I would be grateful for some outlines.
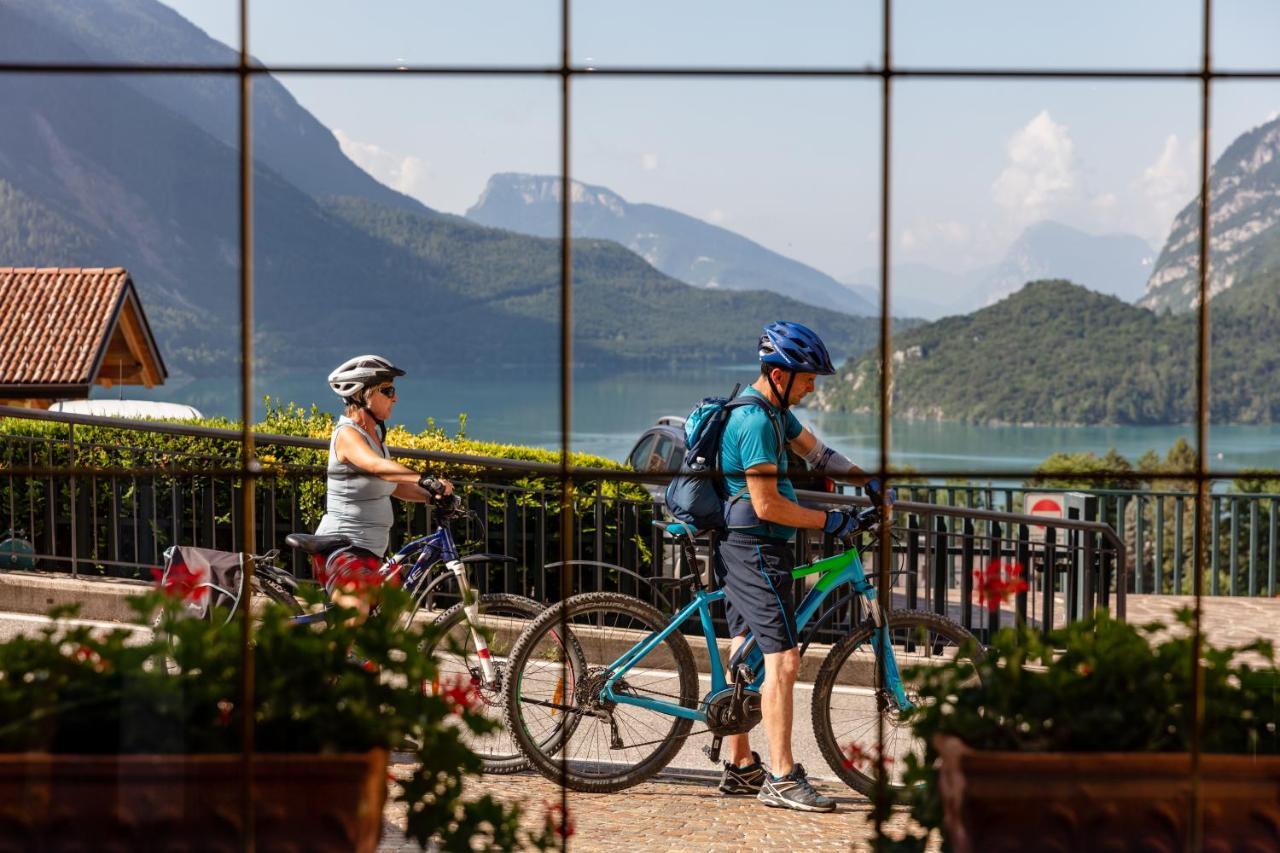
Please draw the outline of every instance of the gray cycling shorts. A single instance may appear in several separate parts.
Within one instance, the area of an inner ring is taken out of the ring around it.
[[[726,591],[725,602],[730,636],[742,636],[749,630],[756,639],[761,652],[767,654],[785,651],[798,646],[791,572],[795,564],[794,545],[784,540],[731,532],[719,542],[716,552],[715,569],[718,584]]]

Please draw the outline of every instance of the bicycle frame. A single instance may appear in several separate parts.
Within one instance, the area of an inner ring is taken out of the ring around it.
[[[882,662],[884,684],[891,692],[900,709],[907,710],[912,706],[906,695],[890,639],[889,625],[881,624],[876,592],[867,577],[857,550],[850,548],[842,553],[795,568],[792,572],[793,579],[819,573],[818,581],[801,602],[796,614],[797,627],[800,632],[818,612],[831,592],[846,583],[863,596],[877,625],[875,654]],[[710,592],[695,588],[694,599],[677,614],[663,630],[651,634],[612,663],[609,668],[613,674],[604,685],[604,696],[611,701],[702,722],[707,720],[706,711],[655,699],[615,693],[614,685],[640,660],[697,613],[700,620],[712,665],[710,674],[711,688],[709,696],[713,696],[729,688],[711,620],[710,605],[726,597],[723,589]],[[743,659],[752,672],[751,689],[758,690],[764,679],[763,656],[749,634],[743,648],[751,647]]]
[[[448,526],[442,524],[435,532],[407,543],[402,547],[379,568],[379,576],[382,583],[399,581],[401,588],[409,592],[413,599],[413,605],[405,617],[411,620],[433,585],[427,582],[433,568],[442,562],[456,579],[483,676],[487,685],[496,683],[497,675],[486,639],[478,628],[479,602],[470,584],[465,565]],[[294,618],[294,624],[323,620],[326,615],[322,612],[317,614],[305,614]],[[472,556],[499,560],[499,555],[478,554]]]
[[[416,558],[404,575],[400,585],[413,596],[414,606],[409,612],[408,619],[420,607],[429,589],[426,579],[434,566],[442,561],[456,579],[484,680],[486,684],[494,684],[498,678],[486,639],[479,629],[479,602],[470,585],[466,570],[448,525],[441,525],[434,533],[408,543],[386,562],[381,572],[385,582],[395,578],[404,562],[417,552]]]

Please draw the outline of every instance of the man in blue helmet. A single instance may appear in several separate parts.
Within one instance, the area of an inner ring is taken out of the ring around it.
[[[836,802],[818,793],[808,781],[802,766],[794,761],[791,746],[794,688],[800,662],[791,588],[795,556],[791,542],[798,527],[844,535],[854,527],[854,513],[844,510],[822,511],[801,506],[788,476],[786,445],[806,460],[815,472],[858,485],[867,485],[872,478],[842,455],[824,445],[811,430],[804,428],[789,409],[813,391],[817,376],[836,372],[826,348],[815,332],[798,323],[778,322],[766,326],[759,342],[760,377],[744,393],[763,397],[768,406],[747,405],[732,409],[721,438],[720,470],[725,476],[727,534],[718,543],[715,568],[719,584],[724,588],[732,648],[736,652],[749,629],[763,654],[766,674],[761,691],[763,720],[770,746],[772,773],[765,769],[745,734],[724,738],[732,760],[726,761],[719,790],[727,794],[755,794],[767,805],[807,811],[832,811]]]

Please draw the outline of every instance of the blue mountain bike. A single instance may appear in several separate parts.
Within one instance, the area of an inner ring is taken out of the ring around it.
[[[721,737],[749,731],[762,720],[759,689],[764,679],[763,657],[750,636],[730,661],[726,675],[712,621],[711,606],[724,598],[723,590],[707,591],[697,570],[681,577],[655,580],[662,585],[692,588],[692,601],[671,618],[629,595],[587,592],[546,609],[515,642],[508,659],[506,712],[510,731],[518,746],[541,773],[580,792],[613,792],[638,784],[662,770],[679,754],[692,734],[710,733],[713,742],[704,752],[717,763]],[[957,659],[975,662],[983,652],[973,636],[953,620],[928,611],[891,610],[882,624],[875,591],[865,573],[855,541],[860,533],[879,532],[881,513],[875,506],[859,514],[858,527],[839,554],[794,569],[793,577],[814,579],[796,613],[803,655],[809,648],[815,629],[830,620],[822,606],[833,592],[848,585],[863,598],[869,618],[829,648],[812,685],[812,719],[817,746],[836,776],[865,795],[873,790],[881,717],[884,721],[883,755],[890,788],[901,788],[906,753],[923,754],[923,744],[914,738],[906,721],[918,698],[903,673],[909,666]],[[679,524],[667,526],[680,548],[682,569],[696,565],[692,533]],[[695,619],[706,645],[701,667],[681,627]],[[797,689],[797,716],[804,707]]]

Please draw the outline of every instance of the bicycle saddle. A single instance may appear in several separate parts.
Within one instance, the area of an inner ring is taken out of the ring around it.
[[[681,522],[666,523],[659,521],[652,521],[653,525],[664,528],[665,532],[672,537],[688,536],[691,538],[696,538],[704,532],[696,529],[693,525]]]
[[[326,554],[344,547],[351,546],[350,538],[340,534],[320,535],[293,533],[287,536],[285,541],[290,546],[311,554]]]
[[[698,576],[694,574],[689,574],[678,577],[671,578],[667,577],[654,577],[649,579],[654,586],[665,589],[678,589],[682,587],[692,585],[698,580]]]

